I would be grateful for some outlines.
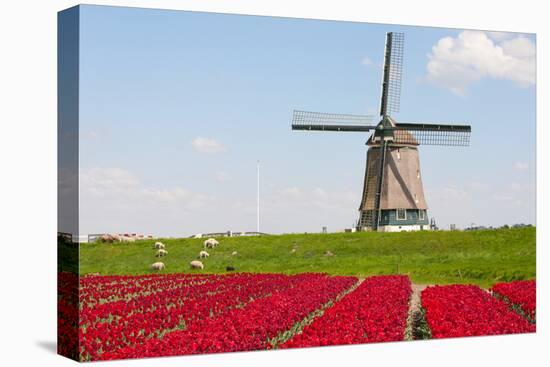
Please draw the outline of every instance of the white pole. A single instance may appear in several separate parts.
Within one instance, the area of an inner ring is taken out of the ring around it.
[[[260,162],[258,159],[257,164],[257,232],[260,232]]]

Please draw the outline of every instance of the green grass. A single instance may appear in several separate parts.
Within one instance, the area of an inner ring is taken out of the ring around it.
[[[208,250],[211,258],[203,260],[206,273],[224,273],[226,266],[234,266],[238,272],[274,272],[278,273],[323,272],[334,274],[364,276],[379,274],[408,274],[415,283],[473,283],[487,287],[498,281],[506,281],[535,278],[536,228],[522,228],[475,231],[453,231],[385,233],[365,232],[361,233],[308,234],[275,235],[271,236],[220,238],[220,247]],[[145,240],[132,243],[98,244],[82,244],[80,251],[80,273],[123,274],[150,274],[149,265],[158,260],[154,255],[156,251],[152,248],[153,240]],[[166,264],[166,272],[192,273],[188,262],[197,258],[199,251],[203,249],[203,239],[163,239],[169,254],[161,260]],[[336,256],[329,257],[323,256],[328,249]],[[291,252],[293,246],[297,246],[296,253]],[[239,255],[231,256],[232,251],[237,251]]]

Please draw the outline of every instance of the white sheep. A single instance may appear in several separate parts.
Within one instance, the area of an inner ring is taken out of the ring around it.
[[[121,236],[120,238],[121,242],[135,242],[136,239],[134,237],[126,236]]]
[[[199,258],[207,258],[209,257],[209,253],[205,251],[200,251],[199,254]]]
[[[158,271],[164,269],[165,269],[165,264],[162,262],[156,262],[152,264],[151,267],[152,270],[156,270]]]
[[[163,249],[159,249],[156,254],[155,256],[158,257],[162,257],[167,255],[168,253],[169,252]]]
[[[190,262],[190,267],[193,269],[204,269],[204,266],[202,262],[197,260],[194,260]]]
[[[219,244],[219,242],[213,238],[210,238],[204,241],[204,248],[214,248],[218,246]]]
[[[239,253],[237,251],[233,251],[231,255],[234,256],[235,256]]]
[[[155,242],[154,247],[156,249],[165,249],[165,245],[161,242]]]

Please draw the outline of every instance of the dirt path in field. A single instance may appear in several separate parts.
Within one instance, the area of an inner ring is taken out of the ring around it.
[[[411,300],[408,315],[406,337],[407,340],[423,339],[423,335],[420,331],[421,327],[420,326],[423,321],[422,314],[420,309],[421,305],[421,300],[420,296],[422,291],[429,285],[423,284],[415,284],[413,283],[411,287],[413,292],[411,298]]]
[[[414,284],[413,282],[412,286],[412,290],[413,292],[411,300],[410,311],[418,311],[419,308],[421,303],[420,302],[420,296],[421,292],[429,285],[423,284]]]

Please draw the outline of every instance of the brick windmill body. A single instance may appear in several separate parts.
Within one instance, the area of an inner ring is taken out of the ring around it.
[[[380,109],[380,122],[376,125],[371,125],[373,116],[312,112],[295,110],[293,114],[292,129],[311,131],[360,132],[372,132],[366,143],[368,147],[362,197],[357,224],[357,230],[364,231],[374,230],[379,231],[408,231],[429,229],[427,206],[422,183],[418,145],[467,146],[472,128],[468,125],[412,123],[399,123],[391,117],[389,113],[398,112],[401,86],[404,37],[402,33],[386,33],[386,40]]]

